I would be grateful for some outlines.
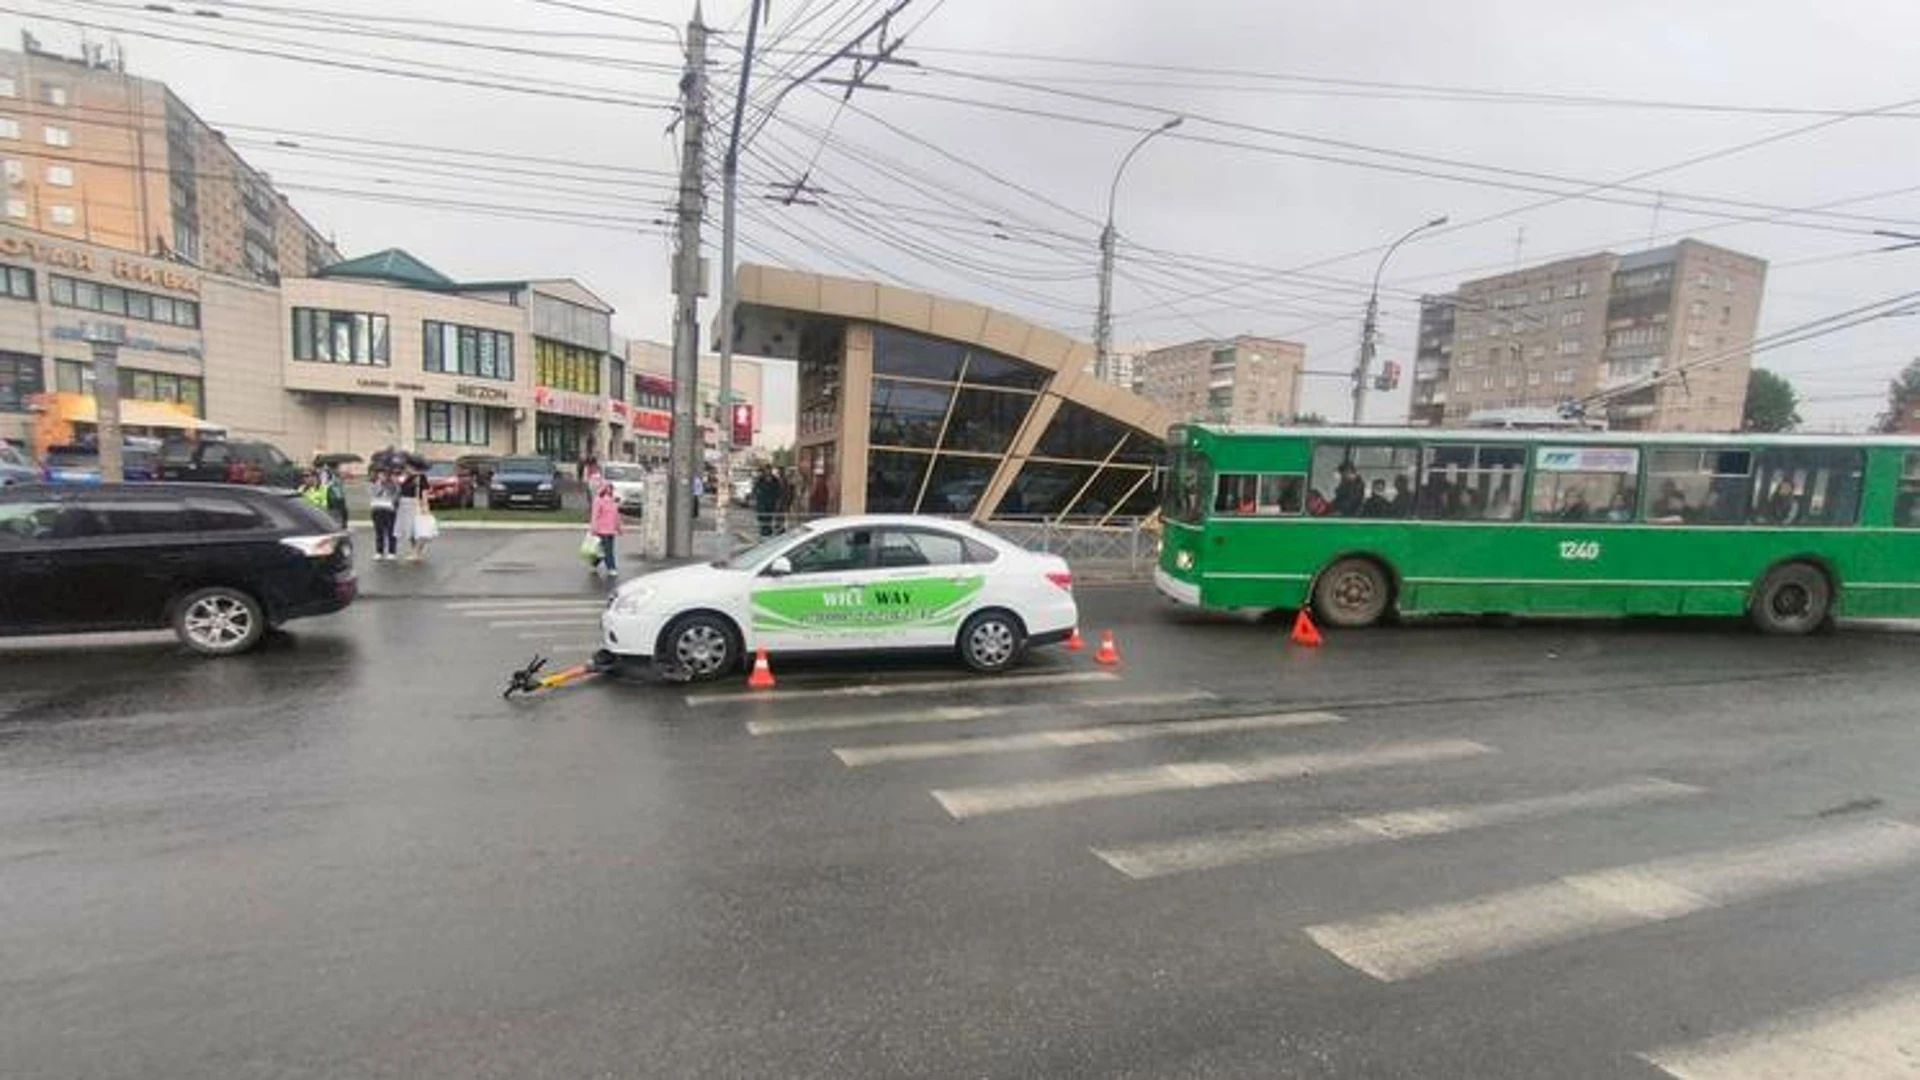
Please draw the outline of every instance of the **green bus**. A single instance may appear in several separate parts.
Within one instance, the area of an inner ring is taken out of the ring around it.
[[[1920,438],[1874,436],[1722,435],[1452,429],[1254,428],[1179,424],[1169,432],[1156,588],[1176,602],[1215,610],[1311,607],[1328,626],[1360,628],[1396,613],[1747,616],[1769,633],[1807,633],[1837,617],[1920,616]]]

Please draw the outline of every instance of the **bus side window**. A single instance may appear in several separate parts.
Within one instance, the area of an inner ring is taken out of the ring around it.
[[[1752,524],[1783,526],[1816,525],[1851,525],[1857,521],[1865,455],[1855,450],[1806,447],[1780,447],[1759,451],[1749,517]]]
[[[1531,519],[1540,521],[1628,523],[1634,516],[1639,455],[1638,448],[1614,446],[1559,446],[1541,446],[1536,450]]]
[[[1302,511],[1305,477],[1298,474],[1223,474],[1218,477],[1214,507],[1214,514],[1222,516],[1296,516]]]
[[[1920,451],[1911,451],[1904,454],[1902,470],[1896,491],[1893,523],[1896,527],[1911,528],[1920,528]]]
[[[1744,521],[1752,463],[1750,450],[1705,450],[1685,448],[1649,450],[1648,483],[1643,510],[1646,522],[1657,525],[1705,525],[1738,524]]]

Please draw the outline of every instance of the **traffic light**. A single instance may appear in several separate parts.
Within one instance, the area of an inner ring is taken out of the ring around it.
[[[1401,374],[1401,366],[1397,361],[1384,361],[1380,374],[1374,378],[1373,389],[1379,391],[1390,391],[1398,388]]]
[[[740,446],[751,445],[753,441],[754,423],[754,415],[753,406],[749,404],[734,404],[732,408],[731,422],[732,440],[733,445]]]

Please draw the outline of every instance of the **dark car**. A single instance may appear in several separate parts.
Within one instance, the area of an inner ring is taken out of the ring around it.
[[[475,489],[483,489],[489,486],[499,463],[499,457],[489,454],[475,454],[458,457],[454,463],[458,470],[469,477]]]
[[[430,506],[434,508],[472,508],[474,504],[474,486],[471,476],[463,472],[452,462],[432,462],[426,468],[427,498]]]
[[[263,441],[202,439],[198,440],[170,440],[162,448],[159,467],[160,479],[180,482],[221,483],[295,490],[301,483],[301,468],[274,445]]]
[[[90,446],[63,446],[49,449],[42,463],[41,478],[51,483],[72,484],[99,484],[103,478],[97,448]],[[159,462],[156,451],[127,446],[122,452],[122,479],[131,482],[150,481],[158,478]]]
[[[547,458],[533,456],[511,456],[499,460],[489,485],[489,506],[493,508],[526,508],[559,509],[561,504],[557,469]]]
[[[268,629],[291,619],[327,614],[345,608],[357,594],[350,539],[327,515],[298,499],[259,487],[164,483],[79,485],[19,484],[0,490],[0,636],[171,628],[188,647],[204,655],[231,655],[254,647]]]
[[[22,451],[7,443],[0,443],[0,488],[15,484],[35,482],[43,478],[40,468]]]

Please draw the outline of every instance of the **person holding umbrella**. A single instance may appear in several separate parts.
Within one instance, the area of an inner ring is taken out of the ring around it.
[[[399,484],[395,531],[397,536],[405,538],[409,547],[407,561],[418,562],[425,556],[428,544],[437,534],[437,522],[433,527],[426,524],[433,521],[427,502],[428,485],[425,473],[426,463],[416,455],[408,453],[401,457],[402,477]]]

